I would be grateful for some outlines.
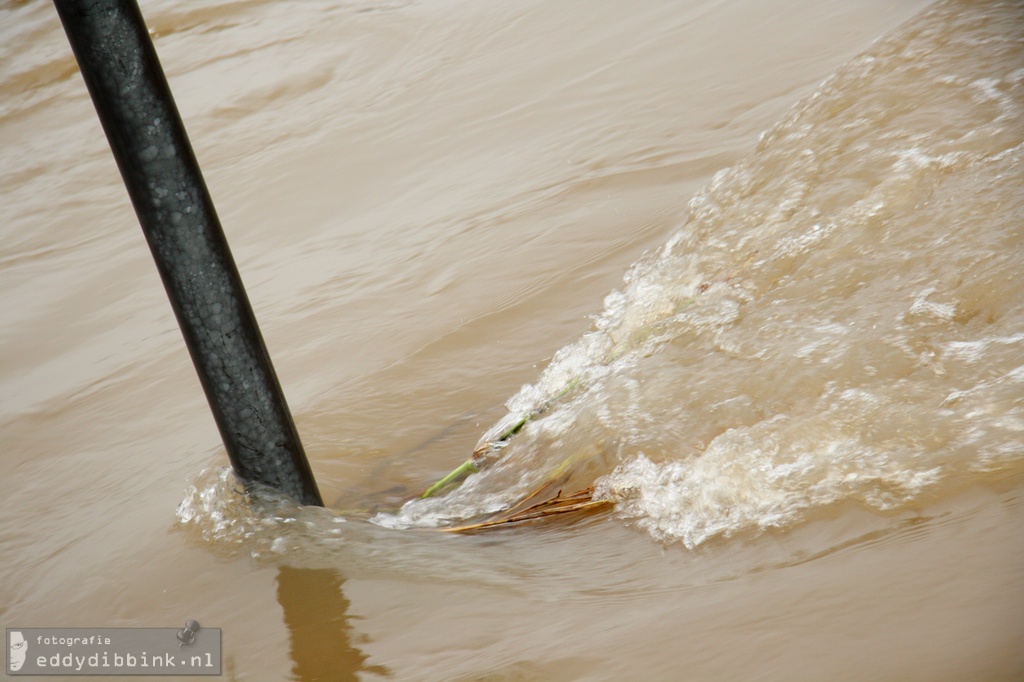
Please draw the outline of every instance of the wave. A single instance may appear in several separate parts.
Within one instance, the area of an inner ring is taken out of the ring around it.
[[[664,246],[632,266],[621,289],[608,295],[591,331],[558,352],[534,384],[525,386],[507,402],[508,415],[483,434],[481,450],[489,453],[489,466],[443,498],[410,501],[397,514],[379,514],[372,520],[388,527],[437,526],[507,508],[542,481],[562,475],[571,461],[570,483],[595,484],[597,497],[615,502],[615,513],[659,539],[694,547],[713,537],[794,525],[812,509],[851,499],[877,511],[896,510],[994,473],[1017,476],[1024,470],[1024,313],[1021,174],[1024,146],[1024,18],[1017,3],[939,3],[844,66],[761,137],[750,156],[718,175],[688,203],[685,218]],[[487,448],[530,414],[534,416],[504,448]]]

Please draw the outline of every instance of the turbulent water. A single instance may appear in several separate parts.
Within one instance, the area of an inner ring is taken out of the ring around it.
[[[639,2],[287,0],[144,0],[142,6],[329,508],[302,508],[265,492],[254,497],[235,481],[101,130],[50,2],[0,0],[0,500],[0,611],[6,627],[178,627],[189,618],[223,631],[226,679],[566,680],[681,679],[1021,680],[1024,669],[1024,46],[1024,5],[1018,2],[827,0]],[[603,513],[470,535],[436,532],[507,508],[551,480],[545,495],[594,487]],[[480,471],[430,500],[419,495],[481,447]],[[487,448],[529,416],[508,444]]]
[[[661,539],[695,546],[714,536],[797,524],[814,508],[852,499],[878,511],[894,510],[987,476],[1019,474],[1024,466],[1024,209],[1020,170],[1024,157],[1024,46],[1020,6],[1011,4],[978,12],[945,3],[924,15],[846,65],[762,136],[752,155],[721,173],[689,202],[687,216],[666,245],[631,268],[623,288],[609,295],[592,331],[557,353],[536,384],[526,386],[508,402],[509,416],[487,432],[483,441],[496,440],[526,414],[556,402],[497,455],[498,463],[444,499],[412,502],[397,519],[377,517],[388,525],[436,523],[506,507],[566,460],[584,458],[600,498],[616,502],[615,513]]]

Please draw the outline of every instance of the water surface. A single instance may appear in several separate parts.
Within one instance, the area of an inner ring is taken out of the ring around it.
[[[1024,11],[1018,3],[744,2],[630,3],[281,2],[141,3],[330,510],[246,505],[233,479],[155,270],[51,5],[32,1],[0,3],[0,381],[2,612],[6,626],[176,626],[188,618],[222,630],[229,679],[615,680],[620,679],[1018,679],[1024,671],[1024,314],[1021,165],[1024,149]],[[614,508],[583,520],[459,537],[434,530],[510,504],[568,462],[566,489],[592,485]],[[458,489],[426,502],[413,499],[475,449],[539,406],[546,409]]]

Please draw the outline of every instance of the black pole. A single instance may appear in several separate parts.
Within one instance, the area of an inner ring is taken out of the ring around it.
[[[267,485],[306,505],[324,505],[209,194],[136,0],[54,0],[55,4],[146,237],[236,473],[243,480]]]

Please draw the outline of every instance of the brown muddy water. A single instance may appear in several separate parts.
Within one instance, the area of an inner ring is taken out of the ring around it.
[[[844,1],[720,2],[142,2],[329,510],[243,502],[133,212],[51,4],[0,1],[0,500],[0,610],[5,627],[180,627],[188,618],[221,629],[228,680],[1024,680],[1024,7],[1020,3]],[[511,505],[541,481],[561,476],[567,490],[591,486],[614,507],[586,518],[463,536],[435,531]],[[413,498],[484,443],[541,405],[546,409],[460,487],[428,501]]]

